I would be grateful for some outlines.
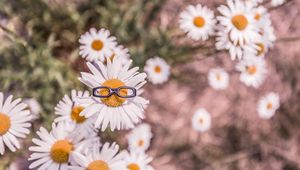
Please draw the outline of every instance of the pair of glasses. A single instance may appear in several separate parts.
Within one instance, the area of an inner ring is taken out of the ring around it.
[[[93,96],[96,97],[103,98],[107,98],[115,94],[117,96],[121,98],[132,98],[136,96],[137,92],[137,90],[135,88],[127,86],[123,86],[116,88],[112,88],[105,86],[98,86],[100,87],[93,88]]]

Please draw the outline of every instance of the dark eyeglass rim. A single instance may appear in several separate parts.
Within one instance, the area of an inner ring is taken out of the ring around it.
[[[114,94],[121,98],[132,98],[136,96],[137,92],[138,91],[134,88],[129,86],[121,86],[117,88],[112,88],[105,86],[101,86],[93,88],[93,95],[94,97],[103,98],[107,98],[113,95]],[[133,94],[125,96],[122,96],[117,93],[122,89],[132,90]],[[97,92],[99,89],[107,89],[109,90],[109,94],[104,96],[102,95],[98,95]]]

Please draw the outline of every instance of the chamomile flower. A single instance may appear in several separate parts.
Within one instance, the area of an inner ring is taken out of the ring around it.
[[[89,61],[95,61],[97,60],[104,61],[106,57],[112,56],[112,52],[115,48],[117,44],[116,42],[116,38],[112,36],[111,36],[109,31],[103,28],[98,31],[94,28],[91,28],[89,31],[82,35],[81,36],[79,40],[80,46],[80,50],[79,54],[84,58],[85,58]]]
[[[149,165],[152,160],[152,157],[150,157],[143,152],[135,152],[133,151],[129,152],[125,151],[123,152],[124,156],[125,164],[127,168],[127,170],[154,170],[152,166],[150,165]]]
[[[215,19],[214,18],[214,13],[210,9],[205,6],[199,4],[195,6],[189,5],[186,9],[186,10],[181,13],[179,23],[180,21],[180,28],[185,32],[186,32],[188,37],[192,39],[197,41],[200,40],[207,40],[209,36],[213,34],[214,32],[214,27],[216,23]]]
[[[265,96],[261,98],[258,104],[257,110],[260,117],[264,119],[269,119],[274,115],[276,111],[279,107],[280,106],[279,95],[276,93],[272,92],[270,93],[269,93]]]
[[[14,152],[18,149],[20,149],[20,144],[18,139],[16,138],[24,138],[30,133],[29,129],[31,125],[30,122],[32,116],[30,114],[29,110],[26,110],[27,105],[23,103],[21,103],[21,99],[20,98],[13,100],[13,96],[11,95],[5,99],[4,100],[4,95],[1,91],[0,94],[0,155],[3,155],[5,152],[5,146],[6,146],[13,152]]]
[[[94,65],[88,62],[87,65],[89,69],[92,73],[82,72],[79,80],[86,85],[91,88],[95,88],[100,86],[104,86],[112,88],[118,88],[122,86],[127,86],[132,87],[136,89],[136,96],[131,98],[122,98],[114,94],[108,97],[104,98],[93,97],[79,99],[82,104],[86,103],[90,105],[83,110],[80,115],[88,118],[94,115],[97,115],[95,127],[99,128],[103,131],[109,126],[112,131],[116,129],[120,130],[121,129],[133,128],[135,124],[144,118],[144,110],[147,106],[149,102],[145,99],[140,96],[142,92],[142,87],[146,82],[146,74],[137,72],[139,68],[137,67],[129,69],[132,61],[130,61],[124,65],[122,65],[120,59],[116,58],[111,62],[108,58],[106,66],[100,62],[95,62]],[[132,92],[127,89],[122,89],[120,92],[125,95],[126,95]],[[97,93],[102,94],[106,94],[108,90],[98,90]]]
[[[28,108],[31,113],[32,117],[32,120],[35,120],[39,118],[41,116],[39,116],[41,109],[41,107],[37,100],[33,98],[27,98],[29,99],[25,99],[24,98],[23,103],[27,104]]]
[[[252,8],[253,6],[248,3],[242,2],[244,1],[234,0],[227,0],[227,6],[221,5],[218,9],[222,16],[218,16],[217,18],[222,26],[224,26],[225,30],[224,31],[228,33],[230,38],[236,46],[238,44],[243,45],[246,43],[252,42],[257,38],[259,37],[258,30],[258,28],[252,12]]]
[[[95,140],[94,138],[89,140],[84,140],[83,136],[78,135],[78,133],[74,132],[73,128],[68,126],[68,124],[62,122],[57,124],[53,124],[51,132],[48,132],[45,128],[41,127],[37,134],[40,139],[34,138],[33,137],[32,142],[37,145],[29,147],[29,150],[33,152],[30,156],[29,161],[33,161],[32,162],[29,167],[30,170],[35,168],[39,169],[56,170],[69,170],[68,164],[73,162],[72,155],[74,151],[80,150],[91,143]]]
[[[86,117],[80,115],[81,111],[88,106],[86,104],[82,104],[75,101],[79,98],[91,97],[88,91],[80,91],[72,90],[71,94],[71,98],[67,95],[66,94],[60,102],[59,100],[59,102],[55,108],[55,114],[59,116],[53,121],[58,122],[62,122],[66,121],[72,125],[75,126],[75,131],[82,134],[83,136],[88,137],[92,134],[95,133],[94,124],[94,118],[96,117],[91,117],[87,119]]]
[[[122,170],[126,168],[125,163],[123,160],[123,154],[119,153],[119,146],[115,143],[114,143],[110,145],[109,143],[105,143],[101,148],[100,145],[93,145],[93,149],[86,153],[75,152],[74,155],[74,159],[79,166],[79,167],[74,166],[69,168],[71,169],[82,170]]]
[[[192,118],[192,126],[195,130],[200,132],[204,132],[210,129],[211,125],[211,117],[210,113],[205,110],[206,109],[200,108],[195,112],[195,113]]]
[[[146,62],[146,66],[145,64],[144,70],[147,74],[148,76],[148,80],[154,84],[161,84],[167,81],[170,75],[170,67],[165,60],[156,56],[156,57],[149,59]]]
[[[117,47],[113,49],[113,53],[111,57],[110,56],[110,60],[112,60],[116,57],[120,58],[122,64],[125,64],[129,62],[130,58],[130,56],[128,48],[127,48],[122,45],[118,45]]]
[[[134,151],[132,150],[139,152],[144,152],[149,148],[152,136],[151,128],[149,124],[144,123],[136,127],[129,133],[128,138],[129,150]]]
[[[271,5],[274,7],[282,5],[285,1],[286,0],[271,0]]]
[[[208,74],[208,78],[210,86],[215,89],[226,89],[228,87],[229,81],[229,77],[228,73],[223,69],[221,68],[213,68],[215,69],[211,69]]]
[[[236,69],[241,72],[240,77],[240,81],[247,85],[247,86],[251,86],[256,88],[260,86],[263,82],[265,78],[265,76],[267,72],[265,60],[263,58],[253,57],[247,57],[242,60],[236,65]]]

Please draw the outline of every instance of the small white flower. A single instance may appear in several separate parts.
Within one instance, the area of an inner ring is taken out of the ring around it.
[[[117,45],[115,37],[111,36],[109,31],[103,28],[98,31],[94,28],[91,28],[89,31],[82,35],[81,36],[79,40],[80,46],[80,50],[79,54],[84,58],[85,58],[89,61],[94,61],[99,60],[103,62],[104,61],[106,57],[110,57],[114,53],[112,53],[116,46]]]
[[[113,49],[113,54],[111,58],[109,59],[113,60],[115,57],[120,58],[122,64],[125,64],[129,62],[130,60],[130,56],[128,48],[126,48],[122,45],[118,45],[117,47]]]
[[[211,69],[208,74],[208,78],[210,86],[215,89],[226,89],[228,87],[229,81],[229,77],[228,73],[223,69],[221,68],[213,68],[215,69]]]
[[[150,165],[149,165],[152,160],[152,157],[150,157],[143,152],[137,152],[131,151],[130,153],[126,151],[123,152],[124,156],[125,164],[127,168],[126,170],[154,170],[152,166]]]
[[[3,155],[5,152],[5,146],[6,146],[13,152],[14,152],[21,147],[18,139],[16,138],[24,138],[30,133],[29,128],[31,127],[31,123],[30,122],[32,117],[29,110],[26,110],[27,105],[25,103],[21,103],[21,99],[20,98],[13,100],[13,96],[11,95],[5,100],[2,92],[0,92],[0,155]]]
[[[216,21],[214,18],[214,13],[210,9],[205,6],[199,4],[195,6],[189,5],[186,9],[186,10],[181,13],[179,23],[180,21],[180,28],[185,32],[186,32],[188,37],[194,40],[207,40],[209,36],[213,34],[214,32],[214,27],[216,23]]]
[[[99,144],[93,145],[93,149],[88,152],[83,154],[79,152],[75,152],[74,155],[74,159],[78,165],[78,167],[74,166],[69,168],[71,169],[80,170],[125,170],[126,168],[123,156],[123,154],[119,153],[119,146],[115,143],[114,143],[110,145],[109,143],[105,143],[102,147]]]
[[[136,127],[129,133],[128,138],[129,150],[131,151],[144,152],[149,148],[152,136],[151,128],[149,124],[144,123]]]
[[[258,31],[259,31],[255,21],[254,16],[252,12],[252,7],[251,3],[246,3],[242,1],[238,0],[227,0],[227,6],[221,5],[218,9],[222,16],[218,16],[217,18],[222,26],[226,29],[223,30],[228,33],[230,38],[235,45],[239,45],[238,44],[242,46],[246,43],[252,42],[259,37]]]
[[[286,0],[271,0],[271,5],[274,7],[282,5],[285,1]]]
[[[33,98],[28,98],[30,99],[24,99],[23,102],[24,103],[28,105],[28,108],[31,113],[32,117],[32,120],[35,120],[39,118],[40,117],[41,107],[37,100]]]
[[[279,107],[280,106],[279,95],[273,92],[269,93],[260,99],[257,109],[259,116],[260,117],[264,119],[269,119],[274,115],[276,111]]]
[[[244,83],[248,86],[251,86],[256,88],[260,86],[263,82],[265,78],[265,76],[267,72],[265,60],[262,58],[257,57],[249,56],[240,61],[236,66],[236,69],[241,72],[240,77],[240,81]]]
[[[72,154],[76,151],[81,150],[96,140],[96,138],[92,138],[88,140],[84,140],[83,136],[78,135],[78,133],[74,132],[73,128],[68,126],[68,124],[63,122],[52,125],[52,129],[50,133],[44,128],[42,126],[37,133],[40,139],[34,138],[33,137],[32,142],[37,145],[29,147],[29,150],[33,152],[30,156],[29,160],[34,162],[30,163],[29,169],[33,169],[36,168],[40,169],[59,170],[69,170],[68,164],[73,162]]]
[[[56,105],[55,110],[55,114],[59,116],[53,121],[58,122],[62,122],[66,121],[71,124],[69,125],[75,126],[75,131],[82,134],[83,136],[88,137],[97,131],[94,128],[95,117],[85,118],[87,117],[81,116],[80,115],[81,111],[82,111],[89,105],[79,103],[75,101],[79,98],[86,97],[90,97],[90,95],[88,91],[80,91],[72,90],[71,94],[71,98],[67,95],[66,94],[60,102]]]
[[[201,108],[199,108],[195,113],[192,118],[192,126],[195,130],[200,132],[204,132],[210,129],[211,125],[211,117],[210,113],[208,113],[205,109]]]
[[[94,115],[97,115],[95,126],[97,128],[101,128],[102,132],[109,126],[112,131],[117,130],[124,129],[133,128],[140,120],[144,118],[144,109],[148,106],[149,101],[139,96],[144,92],[142,88],[146,81],[146,73],[138,73],[138,66],[130,69],[131,61],[130,61],[124,65],[121,64],[121,61],[118,57],[111,62],[108,58],[106,66],[101,62],[96,62],[93,64],[88,62],[87,65],[91,73],[82,72],[79,80],[86,85],[91,88],[95,88],[100,86],[104,86],[112,88],[117,88],[121,87],[126,86],[132,87],[136,89],[136,96],[132,98],[122,98],[114,94],[106,98],[99,98],[94,96],[86,98],[80,98],[77,102],[84,104],[88,104],[88,106],[79,114],[88,118]],[[119,92],[125,95],[132,93],[132,90],[124,89]],[[96,92],[100,94],[108,93],[108,91],[103,89]]]
[[[146,66],[145,64],[144,70],[147,74],[148,76],[148,80],[154,84],[161,84],[165,82],[169,79],[170,73],[170,67],[165,60],[156,56],[156,57],[149,59],[146,62]]]

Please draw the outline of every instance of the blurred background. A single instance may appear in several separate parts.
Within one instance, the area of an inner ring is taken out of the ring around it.
[[[200,3],[215,11],[220,4],[225,4],[224,0],[207,1],[203,0],[49,0],[0,0],[0,91],[24,98],[36,98],[42,107],[41,115],[35,122],[32,128],[33,133],[41,126],[50,127],[54,117],[54,107],[64,94],[70,94],[71,89],[85,89],[86,87],[77,80],[80,71],[86,71],[85,60],[78,55],[78,38],[91,27],[109,29],[113,35],[117,37],[117,41],[129,49],[135,65],[140,66],[141,72],[147,59],[157,55],[167,60],[171,67],[172,76],[166,84],[157,86],[149,83],[145,86],[145,92],[144,96],[150,100],[150,104],[146,112],[146,122],[151,123],[154,136],[149,153],[154,159],[152,165],[158,170],[197,170],[201,169],[232,170],[295,170],[300,169],[300,64],[300,0],[290,0],[278,7],[267,7],[271,15],[277,38],[274,48],[267,54],[268,74],[265,83],[257,89],[247,87],[239,81],[239,74],[234,68],[236,61],[232,61],[227,51],[215,51],[213,39],[203,42],[196,42],[188,39],[179,28],[178,18],[180,13],[187,5]],[[258,117],[256,109],[258,100],[271,90],[280,94],[281,105],[275,116],[269,120],[263,120]],[[14,153],[8,153],[0,157],[0,170],[5,170],[13,161],[21,165],[20,170],[27,169],[28,148],[31,144],[30,139],[35,135],[32,133],[24,142],[24,149]],[[226,91],[217,91],[208,86],[207,75],[209,68],[222,67],[230,73],[230,84]],[[191,117],[198,107],[205,107],[212,115],[212,128],[204,133],[195,132],[191,126]],[[125,144],[125,132],[108,132],[102,135],[105,140],[116,140],[121,144]]]

